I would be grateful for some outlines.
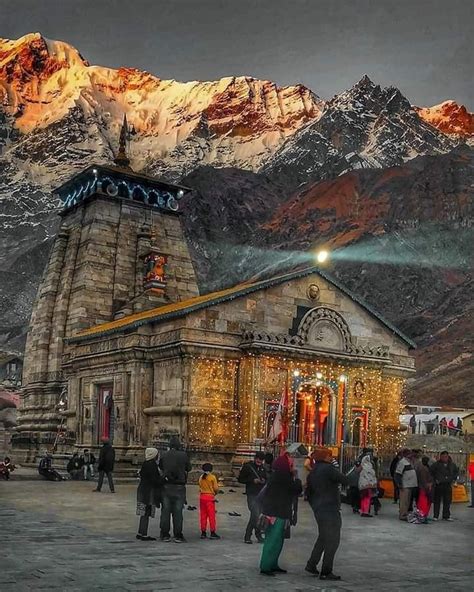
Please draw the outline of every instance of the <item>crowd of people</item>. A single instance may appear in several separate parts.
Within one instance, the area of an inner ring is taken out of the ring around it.
[[[431,434],[437,434],[461,437],[463,436],[463,420],[459,417],[456,418],[452,417],[449,420],[445,417],[439,418],[439,415],[437,415],[429,421],[426,421],[426,433]],[[409,420],[409,429],[410,433],[415,434],[421,431],[421,421],[418,421],[415,413],[413,413]]]
[[[252,460],[243,464],[237,480],[245,486],[249,517],[243,537],[245,544],[262,543],[260,573],[267,577],[287,572],[278,563],[285,539],[290,538],[291,528],[297,525],[299,499],[303,493],[313,512],[318,529],[318,535],[305,567],[307,572],[324,580],[339,580],[340,576],[333,573],[333,566],[341,535],[341,491],[345,490],[345,500],[361,518],[370,518],[378,514],[381,507],[379,498],[385,496],[378,477],[378,461],[372,449],[364,448],[347,474],[343,474],[328,448],[316,447],[305,461],[303,480],[299,479],[292,457],[283,450],[275,460],[271,453],[257,452]],[[191,466],[189,458],[177,436],[172,436],[167,452],[161,453],[154,447],[146,448],[144,461],[140,469],[137,493],[136,513],[139,518],[137,539],[143,541],[156,541],[155,537],[148,535],[150,517],[154,518],[160,507],[159,537],[162,542],[186,543],[183,531],[183,509],[196,509],[188,505],[186,487]],[[442,520],[451,521],[452,487],[460,472],[447,451],[443,451],[435,462],[420,451],[406,448],[399,451],[392,460],[390,468],[394,489],[394,503],[399,504],[399,520],[415,523],[426,523],[433,506],[433,521],[438,521],[441,512]],[[199,527],[202,539],[218,540],[216,508],[217,496],[221,491],[211,463],[207,462],[202,465],[198,481],[199,493]],[[111,493],[115,492],[113,477],[115,451],[109,440],[104,440],[97,463],[98,482],[94,491],[101,492],[106,475]],[[88,479],[94,476],[95,456],[87,449],[81,455],[74,453],[66,468],[72,479]],[[38,469],[39,473],[48,480],[64,480],[61,474],[52,467],[52,456],[48,454],[41,459]],[[0,473],[6,480],[15,468],[8,457],[0,465]],[[474,462],[469,465],[471,484],[471,509],[474,501]],[[241,516],[234,512],[229,515]]]

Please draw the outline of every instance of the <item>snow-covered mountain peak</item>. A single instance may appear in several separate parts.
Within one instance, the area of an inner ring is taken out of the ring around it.
[[[447,134],[451,134],[470,139],[474,139],[474,113],[468,111],[465,106],[459,104],[453,100],[447,100],[439,104],[429,107],[415,108],[421,118],[434,127]]]

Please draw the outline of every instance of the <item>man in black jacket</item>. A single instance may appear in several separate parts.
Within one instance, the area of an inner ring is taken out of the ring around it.
[[[314,450],[313,457],[315,462],[307,480],[307,493],[309,502],[312,508],[318,525],[319,535],[305,569],[315,575],[319,574],[317,567],[322,556],[323,558],[320,579],[327,580],[339,580],[340,576],[333,574],[333,561],[340,542],[340,535],[341,525],[339,484],[348,485],[348,479],[331,464],[332,457],[330,451],[324,448]]]
[[[100,492],[103,484],[104,474],[107,475],[108,482],[111,493],[115,493],[114,484],[112,474],[114,468],[115,458],[115,451],[108,439],[104,439],[102,447],[99,454],[98,469],[99,475],[97,488],[94,491]]]
[[[431,472],[435,483],[434,494],[434,499],[433,520],[437,521],[439,517],[441,502],[443,502],[443,511],[442,516],[443,520],[449,521],[453,520],[450,515],[450,509],[452,498],[452,484],[456,481],[459,472],[457,467],[452,460],[447,451],[441,452],[439,460],[431,466]]]
[[[257,497],[267,481],[267,472],[264,465],[265,455],[263,452],[257,452],[253,461],[248,462],[243,465],[239,474],[238,481],[246,486],[245,492],[247,497],[247,502],[250,515],[245,533],[244,540],[245,544],[252,544],[251,536],[254,530],[258,542],[263,542],[263,538],[261,532],[257,526],[260,513],[260,509]]]
[[[186,489],[187,475],[191,469],[191,465],[187,454],[181,448],[181,444],[178,436],[172,436],[170,440],[170,449],[162,455],[159,465],[162,470],[164,478],[164,483],[162,495],[162,505],[160,521],[160,540],[166,542],[171,541],[170,535],[171,517],[173,522],[174,541],[177,543],[186,542],[183,533],[183,508],[186,501]]]

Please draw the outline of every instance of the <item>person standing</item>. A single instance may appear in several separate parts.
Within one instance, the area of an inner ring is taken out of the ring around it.
[[[267,473],[264,466],[265,454],[259,450],[255,455],[254,460],[246,463],[242,467],[239,474],[238,481],[245,485],[245,493],[247,497],[247,503],[250,514],[243,541],[247,544],[252,544],[252,534],[254,531],[258,542],[262,543],[264,540],[258,525],[258,521],[260,513],[260,505],[257,498],[267,481]]]
[[[203,472],[199,479],[200,503],[200,517],[201,539],[207,539],[207,524],[209,521],[210,531],[210,539],[218,540],[220,537],[216,532],[216,501],[215,497],[219,490],[218,482],[216,476],[212,473],[213,467],[211,463],[205,463],[201,466]]]
[[[415,434],[417,425],[416,414],[415,416],[414,412],[409,421],[410,430],[412,434]]]
[[[99,452],[98,470],[99,474],[97,488],[92,491],[100,492],[102,488],[104,477],[106,474],[107,476],[110,492],[115,493],[113,478],[112,474],[114,469],[115,457],[115,451],[108,439],[103,439],[103,445]]]
[[[352,508],[353,513],[360,513],[360,499],[359,480],[361,463],[357,460],[351,470],[347,474],[346,476],[348,480],[348,488],[347,493],[348,501]]]
[[[94,465],[96,461],[94,454],[87,449],[83,449],[85,450],[81,456],[81,463],[82,461],[84,475],[83,476],[84,480],[89,480],[89,474],[92,479],[94,475]]]
[[[451,418],[448,423],[448,432],[450,436],[455,436],[456,434],[456,426],[454,422],[454,418]]]
[[[447,419],[444,417],[440,420],[439,424],[440,428],[440,432],[442,435],[446,435],[447,433],[447,425],[448,427]]]
[[[340,534],[342,523],[340,511],[340,484],[347,486],[348,478],[335,468],[331,462],[332,456],[330,450],[324,449],[315,450],[314,459],[314,466],[308,478],[307,490],[309,502],[313,511],[318,527],[318,537],[313,548],[312,554],[308,560],[305,570],[312,574],[317,575],[324,580],[341,580],[340,576],[333,574],[333,568],[334,558],[340,543]],[[320,574],[317,567],[322,557],[323,561]]]
[[[463,433],[463,422],[461,418],[459,417],[457,418],[456,429],[456,435],[460,437],[462,437]]]
[[[433,489],[433,478],[429,466],[429,458],[426,456],[422,456],[421,462],[417,463],[415,470],[416,470],[418,483],[418,496],[416,504],[419,511],[423,516],[425,524],[427,523],[432,501]]]
[[[395,478],[400,491],[399,496],[399,520],[407,521],[408,512],[414,489],[418,486],[416,471],[412,462],[410,449],[402,449],[402,457],[397,466],[395,473]]]
[[[159,452],[156,448],[150,447],[145,449],[145,459],[139,472],[140,480],[137,491],[137,507],[136,514],[140,516],[138,532],[136,538],[143,541],[154,541],[157,539],[148,535],[149,519],[155,517],[156,508],[160,506],[161,495],[161,491],[164,481],[160,473],[157,462]]]
[[[300,480],[296,478],[292,460],[287,453],[283,453],[273,462],[273,470],[264,491],[261,492],[261,510],[267,522],[266,533],[260,563],[260,574],[268,576],[273,576],[278,573],[287,573],[278,564],[287,531],[290,524],[295,526],[296,522],[293,518],[293,511],[294,499],[302,493],[302,485]]]
[[[439,432],[440,424],[439,415],[436,415],[434,419],[432,421],[432,433],[434,434],[438,434]]]
[[[467,507],[472,508],[474,508],[474,460],[472,460],[471,460],[469,464],[468,470],[469,470],[470,483],[471,501],[469,506]],[[472,459],[472,455],[471,458]]]
[[[395,472],[398,464],[402,457],[401,451],[398,451],[396,455],[391,462],[389,471],[392,478],[394,490],[394,504],[398,503],[399,497],[399,488],[396,481],[395,476]]]
[[[375,494],[377,489],[377,478],[370,454],[366,454],[361,460],[361,465],[360,469],[358,485],[360,493],[360,501],[361,517],[373,517],[370,513],[370,507],[372,498]]]
[[[186,502],[186,486],[188,473],[192,469],[188,456],[185,451],[181,449],[181,443],[179,437],[175,435],[170,438],[170,449],[162,455],[159,465],[162,470],[164,478],[164,482],[162,498],[162,507],[160,521],[160,540],[164,542],[171,542],[170,534],[171,520],[173,525],[174,542],[179,543],[187,542],[183,534],[183,508]]]
[[[434,463],[431,468],[431,472],[434,480],[434,501],[433,520],[438,521],[442,500],[443,506],[442,519],[448,521],[452,521],[450,513],[450,509],[452,498],[452,487],[458,476],[458,468],[452,460],[447,451],[442,451],[440,455],[439,460]]]

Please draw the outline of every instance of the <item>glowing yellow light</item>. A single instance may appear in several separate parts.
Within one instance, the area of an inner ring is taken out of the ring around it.
[[[300,371],[298,370],[294,370],[293,372],[293,376],[297,377],[300,376]]]
[[[329,255],[328,251],[324,250],[320,250],[316,255],[317,260],[319,263],[323,263],[327,260]]]
[[[323,374],[321,372],[317,372],[316,375],[317,379],[321,379],[323,378]]]
[[[343,383],[346,382],[347,378],[344,374],[341,374],[339,377],[339,381]]]

